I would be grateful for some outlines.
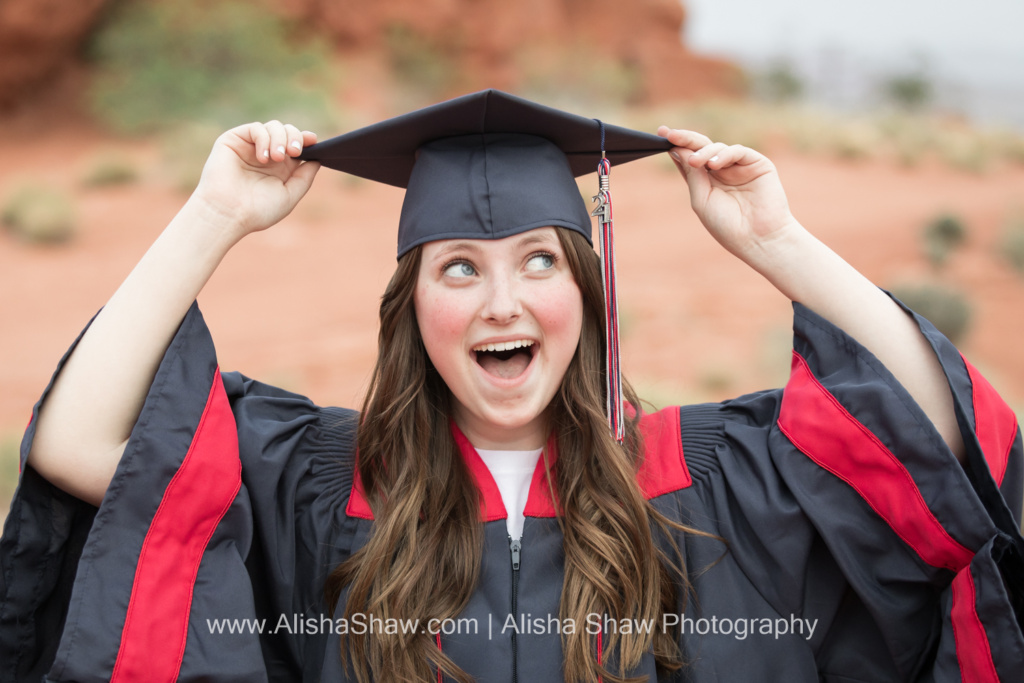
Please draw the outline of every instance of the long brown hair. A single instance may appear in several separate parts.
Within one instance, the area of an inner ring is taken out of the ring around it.
[[[450,393],[430,362],[421,339],[412,301],[422,256],[418,247],[403,256],[381,302],[378,358],[364,406],[358,434],[358,471],[376,522],[366,544],[331,573],[324,593],[332,609],[347,586],[345,617],[371,613],[377,618],[455,619],[465,608],[477,582],[483,541],[478,492],[450,433]],[[580,342],[548,412],[558,450],[557,465],[543,455],[549,482],[562,513],[557,519],[564,537],[565,568],[559,616],[580,625],[595,612],[616,619],[661,621],[663,613],[676,607],[678,589],[690,590],[679,548],[669,558],[653,540],[655,531],[671,539],[670,529],[690,530],[660,515],[641,492],[635,479],[643,449],[636,415],[627,421],[625,442],[620,445],[611,436],[604,411],[605,361],[603,289],[597,255],[581,235],[558,227],[558,236],[585,304]],[[428,633],[343,635],[340,656],[361,683],[377,678],[412,683],[435,680],[437,669],[463,683],[471,678],[440,651]],[[682,665],[674,634],[657,629],[645,634],[610,634],[603,644],[605,662],[613,651],[622,669],[615,673],[598,664],[591,634],[581,629],[562,634],[565,680],[625,682],[622,672],[636,666],[644,652],[653,649],[659,669],[674,670]],[[624,382],[624,397],[633,406],[641,405],[630,385]]]

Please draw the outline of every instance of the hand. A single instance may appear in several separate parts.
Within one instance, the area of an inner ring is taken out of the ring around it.
[[[676,146],[669,152],[688,185],[692,208],[708,231],[729,251],[749,263],[760,249],[792,229],[800,229],[792,215],[774,164],[762,154],[746,147],[713,142],[706,136],[691,131],[674,129],[663,126],[657,132]]]
[[[218,138],[204,167],[199,184],[189,201],[218,219],[236,240],[249,233],[268,228],[287,216],[309,189],[320,166],[318,162],[302,162],[296,159],[304,147],[316,143],[316,135],[308,131],[301,132],[294,126],[276,121],[265,123],[249,123],[229,130]]]

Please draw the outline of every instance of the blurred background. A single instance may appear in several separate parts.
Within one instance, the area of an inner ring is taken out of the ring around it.
[[[214,138],[224,129],[251,120],[282,119],[327,136],[477,89],[495,87],[592,117],[651,131],[663,122],[762,149],[777,163],[796,217],[874,281],[896,293],[947,332],[1021,415],[1024,403],[1024,164],[1024,6],[1014,0],[983,0],[940,8],[923,0],[824,3],[807,0],[636,0],[628,4],[603,0],[380,0],[376,2],[293,0],[77,0],[5,0],[0,6],[0,489],[2,514],[16,484],[20,433],[61,354],[187,198]],[[401,191],[323,170],[309,195],[280,227],[249,237],[231,252],[199,299],[220,352],[220,365],[310,396],[319,403],[359,407],[376,353],[376,303],[392,271]],[[711,400],[784,384],[789,369],[790,302],[712,242],[689,210],[685,187],[667,156],[613,169],[625,370],[642,395],[656,405]],[[588,201],[597,185],[593,175],[579,180]]]

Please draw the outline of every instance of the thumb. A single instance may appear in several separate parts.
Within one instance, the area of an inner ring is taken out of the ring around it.
[[[308,161],[299,165],[292,174],[290,178],[284,184],[293,204],[298,202],[306,193],[310,188],[317,173],[321,166],[320,162]]]
[[[695,168],[688,163],[689,158],[694,154],[693,150],[678,147],[670,150],[670,155],[687,184],[691,201],[691,206],[696,210],[705,203],[711,190],[711,184],[707,171],[702,167]]]

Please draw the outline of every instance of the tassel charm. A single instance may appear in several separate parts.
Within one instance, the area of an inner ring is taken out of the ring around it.
[[[610,163],[604,154],[604,127],[602,123],[602,158],[598,164],[599,192],[593,199],[597,204],[591,215],[598,218],[601,247],[602,278],[605,298],[606,328],[606,410],[611,431],[615,439],[621,443],[624,437],[622,386],[619,347],[619,324],[618,320],[612,202],[609,179]]]

